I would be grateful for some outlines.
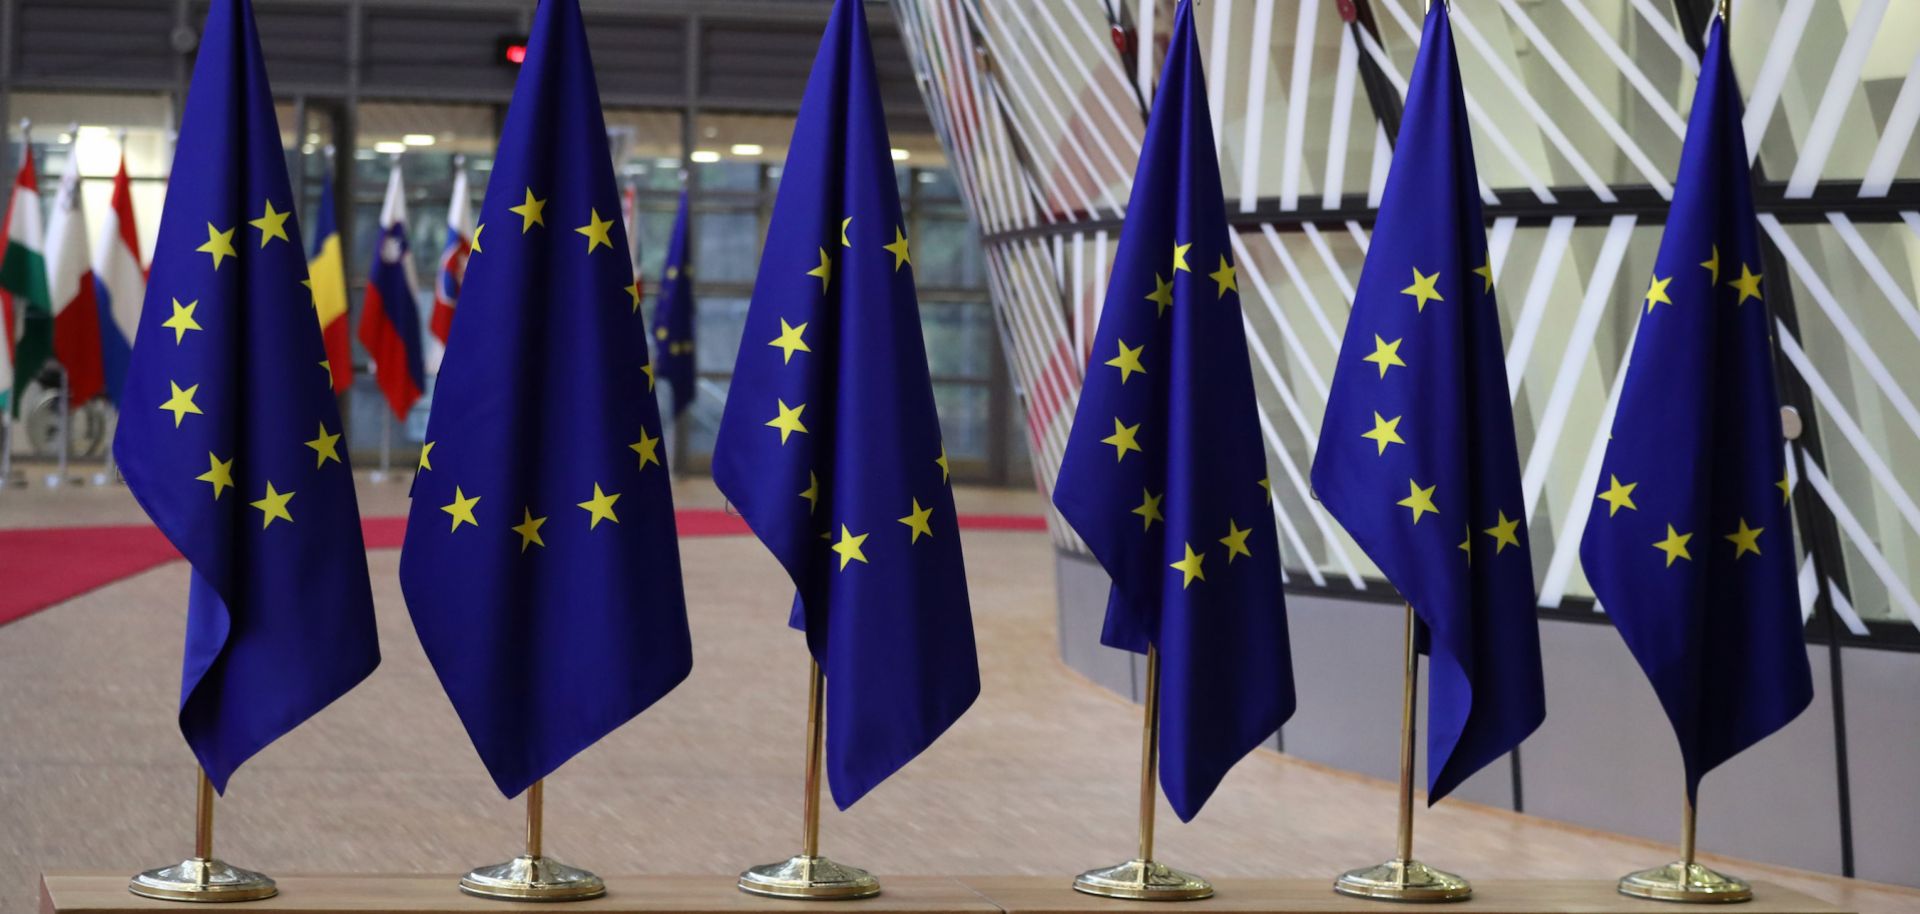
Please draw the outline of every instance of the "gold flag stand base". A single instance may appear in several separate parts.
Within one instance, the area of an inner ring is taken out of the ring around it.
[[[1749,901],[1753,896],[1751,887],[1744,881],[1724,875],[1702,865],[1677,861],[1670,864],[1629,874],[1618,882],[1618,891],[1624,895],[1657,900],[1692,903],[1733,903]]]
[[[597,898],[607,893],[603,879],[588,871],[566,865],[549,858],[523,855],[507,862],[475,869],[461,879],[459,887],[462,892],[478,897],[516,901],[567,901]]]
[[[824,857],[801,855],[785,861],[753,867],[740,874],[738,888],[751,894],[786,898],[851,900],[871,897],[880,894],[879,881],[865,870],[842,865]]]
[[[156,900],[206,903],[255,901],[275,896],[279,891],[273,879],[256,872],[234,867],[212,857],[214,790],[203,768],[198,774],[196,801],[196,831],[194,856],[174,865],[143,871],[130,879],[127,888],[132,894]]]
[[[233,867],[217,859],[192,858],[171,866],[152,869],[140,873],[131,879],[128,886],[129,891],[138,896],[161,900],[195,902],[237,902],[258,900],[273,897],[278,891],[275,881],[259,873]]]
[[[1456,875],[1432,868],[1416,860],[1401,860],[1396,859],[1378,865],[1352,870],[1339,877],[1334,886],[1336,892],[1353,897],[1406,902],[1443,902],[1463,900],[1471,896],[1472,888],[1466,880]]]
[[[1214,895],[1214,887],[1203,879],[1154,861],[1136,859],[1118,865],[1091,870],[1081,874],[1074,880],[1073,889],[1086,894],[1120,899],[1178,901],[1205,899]]]

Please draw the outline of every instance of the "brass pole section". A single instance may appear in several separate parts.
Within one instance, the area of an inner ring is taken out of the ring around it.
[[[536,860],[542,857],[543,849],[544,779],[533,782],[526,792],[527,811],[526,834],[526,851],[525,856]]]
[[[1401,739],[1401,767],[1399,789],[1400,804],[1397,843],[1397,860],[1404,862],[1412,860],[1413,833],[1415,737],[1414,726],[1417,689],[1418,655],[1415,642],[1416,617],[1413,609],[1409,603],[1406,608],[1405,653]]]
[[[803,805],[803,830],[802,857],[811,858],[818,856],[820,807],[821,770],[824,747],[824,675],[818,663],[815,659],[811,664],[808,712],[808,744],[805,774],[805,795]]]
[[[196,812],[196,832],[194,856],[196,860],[205,861],[212,859],[214,803],[215,795],[213,787],[203,768],[198,773]]]
[[[1721,19],[1730,26],[1731,0],[1719,0],[1718,5],[1718,13]]]
[[[1147,862],[1153,860],[1154,826],[1157,794],[1156,789],[1157,759],[1159,728],[1159,676],[1157,647],[1150,644],[1147,654],[1147,678],[1144,704],[1139,819],[1139,859]]]
[[[1682,878],[1684,882],[1695,861],[1696,815],[1694,801],[1690,798],[1684,803],[1683,828],[1681,846]]]

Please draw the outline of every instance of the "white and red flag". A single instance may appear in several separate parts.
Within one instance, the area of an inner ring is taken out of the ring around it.
[[[81,196],[78,156],[70,153],[49,218],[46,263],[49,294],[53,315],[53,354],[67,373],[70,408],[84,405],[103,392],[105,384],[102,362],[100,317],[88,248],[88,234]]]
[[[140,248],[132,205],[130,182],[123,154],[115,177],[109,211],[93,252],[92,267],[99,318],[98,322],[102,369],[107,397],[118,406],[121,402],[122,390],[146,287],[147,275],[140,258]]]

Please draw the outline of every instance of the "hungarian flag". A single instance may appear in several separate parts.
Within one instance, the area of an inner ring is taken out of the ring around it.
[[[459,297],[472,247],[473,227],[467,173],[463,166],[456,170],[448,209],[446,241],[441,255],[435,289],[435,299],[430,321],[430,331],[443,348],[450,332],[454,311]]]
[[[330,177],[323,177],[323,186],[315,221],[315,239],[308,261],[309,281],[313,302],[322,332],[327,365],[335,394],[344,394],[352,384],[353,374],[348,326],[348,303],[341,237],[336,224],[333,191]]]
[[[17,417],[19,413],[19,398],[51,353],[52,341],[50,300],[44,255],[44,235],[37,175],[30,143],[25,143],[25,154],[8,207],[4,238],[4,254],[0,254],[0,314],[4,319],[9,341],[8,349],[12,370],[5,375],[9,394],[3,398]]]
[[[392,170],[380,221],[380,229],[357,335],[373,360],[376,379],[395,417],[404,420],[424,390],[424,379],[417,288],[407,235],[408,223],[402,175],[397,161]]]
[[[146,287],[147,275],[140,258],[140,249],[132,206],[130,184],[123,153],[115,179],[106,223],[95,247],[92,263],[105,394],[116,405],[122,404],[122,392]]]
[[[67,372],[69,407],[83,406],[104,391],[100,323],[95,284],[87,248],[88,231],[80,193],[80,178],[77,155],[69,155],[48,223],[46,266],[52,313],[54,355]]]

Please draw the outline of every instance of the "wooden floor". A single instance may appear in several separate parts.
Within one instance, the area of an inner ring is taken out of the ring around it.
[[[1076,676],[1057,660],[1051,547],[1041,533],[969,533],[966,546],[985,687],[979,704],[932,750],[847,813],[828,812],[822,834],[826,853],[881,874],[1070,875],[1128,857],[1133,849],[1139,710]],[[783,627],[790,591],[773,560],[751,538],[690,540],[682,547],[697,658],[692,678],[650,712],[575,760],[549,781],[547,847],[553,856],[610,874],[726,874],[797,850],[806,659],[798,636]],[[175,562],[0,629],[0,914],[28,914],[41,869],[130,871],[179,859],[190,848],[192,764],[173,723],[187,570]],[[370,554],[386,662],[366,684],[242,768],[219,807],[218,853],[237,864],[273,873],[446,873],[512,856],[519,840],[522,809],[494,791],[424,659],[399,597],[394,550]],[[1211,877],[1325,877],[1387,856],[1392,840],[1393,785],[1261,752],[1239,765],[1195,823],[1181,824],[1162,807],[1159,857]],[[1473,879],[1605,879],[1667,859],[1670,848],[1450,800],[1419,818],[1419,855]],[[121,490],[0,495],[0,526],[29,526],[77,517],[88,523],[134,522],[141,516]],[[1734,861],[1709,860],[1724,869],[1782,884],[1862,912],[1920,911],[1920,893]],[[1038,510],[1034,495],[963,491],[963,511]],[[403,513],[404,484],[364,491],[365,514]],[[683,484],[682,505],[720,504],[709,482]]]

